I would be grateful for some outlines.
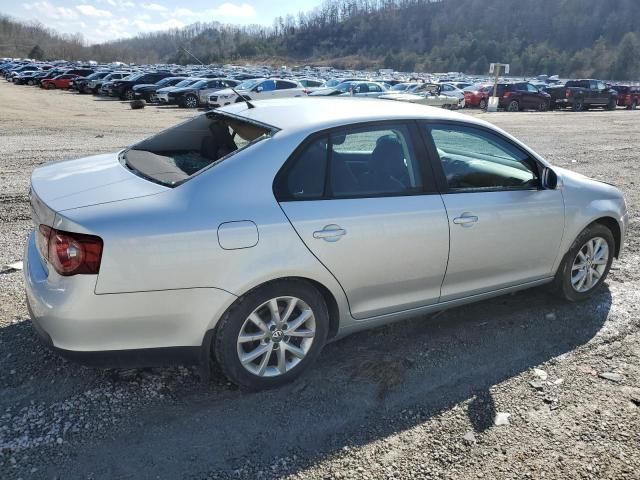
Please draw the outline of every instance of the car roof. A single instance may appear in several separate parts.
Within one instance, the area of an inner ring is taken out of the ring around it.
[[[405,102],[388,100],[342,97],[302,97],[267,100],[253,102],[254,108],[250,108],[242,101],[216,110],[244,117],[250,120],[291,132],[311,133],[320,130],[349,124],[393,120],[422,119],[453,120],[487,126],[488,123],[462,114],[443,109]]]

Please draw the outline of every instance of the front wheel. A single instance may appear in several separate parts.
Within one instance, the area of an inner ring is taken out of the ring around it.
[[[54,84],[50,83],[47,85],[47,89],[54,89],[57,87]]]
[[[129,89],[124,92],[124,99],[129,101],[134,100],[135,96],[133,90]]]
[[[519,104],[517,101],[513,100],[508,105],[508,111],[511,112],[518,112],[520,109]]]
[[[555,293],[568,301],[579,301],[588,299],[601,285],[607,277],[613,260],[615,249],[615,242],[611,231],[603,225],[595,223],[591,225],[581,232],[565,256],[556,274],[553,286]]]
[[[611,99],[606,107],[607,110],[612,111],[616,109],[617,105],[617,100],[615,99]]]
[[[480,100],[479,107],[482,110],[486,110],[487,108],[487,100],[483,98],[483,99]]]
[[[539,103],[538,107],[538,111],[543,112],[545,112],[549,110],[549,104],[545,101],[543,101]]]
[[[186,108],[197,108],[198,106],[198,98],[193,95],[189,95],[184,99],[184,103],[183,103]]]
[[[300,375],[318,356],[326,341],[329,322],[327,307],[322,296],[315,287],[304,281],[283,280],[274,282],[255,289],[236,301],[219,321],[213,347],[213,352],[221,369],[230,380],[241,387],[256,390],[274,387],[291,381]]]

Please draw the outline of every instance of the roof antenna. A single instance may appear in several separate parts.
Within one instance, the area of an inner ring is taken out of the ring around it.
[[[247,98],[239,94],[233,87],[229,87],[238,97],[246,103],[248,108],[250,109],[255,108],[255,105],[250,102]]]

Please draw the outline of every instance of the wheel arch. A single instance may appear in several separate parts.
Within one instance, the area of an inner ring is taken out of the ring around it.
[[[265,286],[285,281],[291,281],[304,282],[312,285],[321,295],[327,307],[329,319],[329,328],[327,340],[330,340],[337,336],[340,326],[340,310],[338,305],[338,301],[330,289],[320,282],[307,277],[297,276],[287,276],[269,280],[252,287],[238,295],[237,299],[233,302],[228,307],[220,317],[221,318],[241,299],[250,293]],[[210,343],[215,336],[219,321],[216,321],[214,326],[209,329],[205,334],[204,343]]]
[[[618,259],[621,249],[622,237],[622,233],[621,228],[618,222],[615,218],[609,216],[605,216],[597,219],[588,225],[599,224],[604,226],[610,230],[614,238],[615,244],[614,257]]]

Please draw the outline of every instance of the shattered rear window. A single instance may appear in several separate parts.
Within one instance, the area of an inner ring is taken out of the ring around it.
[[[211,113],[195,117],[145,140],[124,151],[121,156],[121,162],[135,173],[154,182],[169,186],[175,186],[184,182],[201,171],[249,147],[255,143],[271,136],[276,130],[272,127],[217,113]]]

